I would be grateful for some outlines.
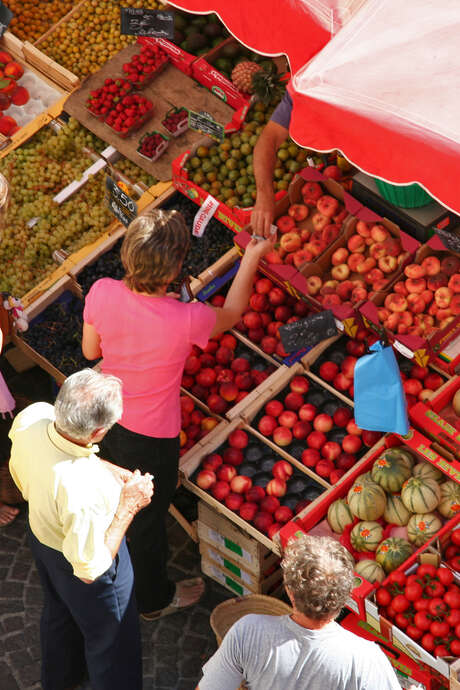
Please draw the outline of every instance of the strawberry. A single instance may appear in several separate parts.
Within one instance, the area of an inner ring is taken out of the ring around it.
[[[4,76],[10,78],[17,80],[21,78],[24,73],[24,68],[18,63],[13,61],[8,63],[4,70]]]
[[[3,93],[10,95],[16,90],[17,86],[16,82],[12,79],[3,78],[1,79],[0,80],[0,92]]]

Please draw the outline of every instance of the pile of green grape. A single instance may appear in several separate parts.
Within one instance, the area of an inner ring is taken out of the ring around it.
[[[142,182],[149,188],[157,183],[157,179],[128,159],[123,157],[113,164],[113,167],[121,173],[128,177],[131,182],[135,183]]]
[[[23,145],[0,160],[0,171],[9,181],[11,198],[0,242],[0,291],[7,291],[21,297],[56,267],[52,259],[53,251],[62,248],[70,253],[97,239],[113,219],[105,200],[105,174],[101,173],[93,177],[77,192],[61,205],[55,203],[52,198],[71,181],[81,178],[82,174],[91,164],[91,159],[82,153],[81,148],[85,146],[101,151],[106,145],[72,119],[57,133],[47,127],[43,129]],[[38,219],[34,224],[29,222]]]

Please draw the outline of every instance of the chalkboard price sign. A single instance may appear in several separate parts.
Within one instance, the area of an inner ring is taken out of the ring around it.
[[[121,34],[157,37],[173,40],[174,36],[174,14],[172,11],[156,10],[151,10],[143,8],[120,8],[121,14]]]
[[[204,111],[198,113],[191,111],[189,111],[188,123],[190,128],[203,134],[220,141],[224,138],[225,130],[224,126],[214,120],[210,114]]]
[[[458,253],[460,253],[460,236],[459,236],[451,231],[435,228],[435,232],[439,237],[441,241],[448,250]]]
[[[284,325],[279,328],[279,332],[282,344],[287,353],[291,353],[303,348],[311,348],[320,342],[327,338],[337,335],[337,328],[334,316],[331,310],[326,310],[289,324]]]
[[[137,217],[137,204],[126,194],[123,191],[111,177],[107,176],[106,179],[107,200],[110,209],[122,224],[126,227]]]
[[[13,14],[10,9],[1,2],[0,3],[0,38],[4,34],[8,27],[14,15]]]

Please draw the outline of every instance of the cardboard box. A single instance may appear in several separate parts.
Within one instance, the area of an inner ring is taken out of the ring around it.
[[[255,579],[261,580],[271,574],[272,569],[278,567],[279,561],[279,555],[266,547],[240,527],[213,509],[205,501],[200,501],[198,505],[198,535],[201,541],[205,542],[213,548],[218,549],[222,555],[252,574]]]
[[[202,540],[200,540],[199,547],[202,558],[221,570],[224,575],[234,580],[242,586],[247,587],[253,594],[265,594],[270,595],[272,591],[277,590],[282,582],[283,575],[280,567],[275,567],[273,572],[266,576],[258,577],[254,574],[246,570],[233,560],[229,558],[218,549]]]
[[[220,57],[225,46],[239,43],[231,36],[210,51],[205,56],[197,58],[192,64],[192,75],[198,82],[210,90],[217,96],[236,109],[251,103],[251,96],[248,94],[244,94],[235,87],[232,82],[219,72],[214,66],[214,61]]]
[[[455,316],[449,324],[443,328],[437,328],[433,334],[427,337],[412,335],[396,334],[386,329],[379,321],[376,303],[367,302],[359,308],[365,325],[393,344],[402,354],[410,358],[414,358],[421,366],[425,366],[429,361],[433,360],[459,335],[460,327],[460,315]],[[452,254],[444,246],[439,238],[435,235],[425,244],[417,250],[414,259],[414,263],[420,263],[425,258],[432,255],[436,256],[440,259]]]
[[[269,471],[262,470],[259,463],[263,463],[264,457],[274,461],[285,458],[278,448],[274,453],[272,446],[267,444],[265,439],[259,435],[246,425],[243,420],[237,418],[231,421],[226,427],[212,430],[205,439],[206,443],[195,450],[194,454],[185,462],[180,463],[181,483],[216,511],[227,518],[267,548],[278,554],[280,553],[278,544],[252,525],[241,518],[239,514],[227,508],[225,504],[215,499],[210,492],[203,490],[195,483],[194,475],[203,459],[208,455],[215,452],[219,452],[220,447],[225,445],[230,434],[237,429],[243,429],[248,435],[251,443],[257,444],[265,455],[253,463],[255,469],[252,476],[264,473],[269,475]],[[302,491],[297,497],[292,495],[292,503],[298,502],[308,490],[317,497],[325,483],[321,484],[318,480],[312,480],[309,474],[301,464],[288,458],[291,463],[296,466],[299,471],[289,481],[302,480]],[[287,496],[281,503],[288,501]],[[272,376],[276,376],[279,372],[275,372]]]
[[[197,60],[196,56],[185,51],[174,43],[166,39],[157,37],[138,37],[137,43],[147,46],[152,45],[158,45],[168,54],[170,62],[176,67],[188,76],[192,76],[192,65]]]
[[[380,614],[375,598],[375,592],[371,592],[365,599],[366,619],[369,624],[381,633],[383,637],[400,649],[409,656],[433,669],[446,678],[451,678],[451,666],[454,661],[454,657],[436,657],[425,649],[416,641],[407,635],[404,631]],[[460,514],[446,523],[439,532],[420,548],[401,566],[396,570],[408,574],[415,572],[418,566],[425,562],[432,563],[437,566],[442,565],[441,560],[442,551],[441,543],[448,538],[452,531],[460,528]],[[460,585],[460,574],[456,573],[456,582]],[[388,578],[381,584],[385,586],[388,582]]]
[[[448,690],[447,686],[440,682],[425,665],[415,661],[409,656],[401,652],[397,646],[393,644],[379,632],[366,622],[360,619],[355,615],[350,613],[339,623],[342,627],[359,636],[374,642],[379,645],[388,658],[394,669],[402,688],[408,688],[410,684],[416,683],[420,690]]]
[[[413,427],[410,427],[408,434],[400,437],[408,446],[423,456],[423,459],[431,463],[450,478],[460,484],[460,464],[455,455],[437,442],[438,437],[429,431],[442,425],[443,433],[443,440],[450,438],[445,431],[450,425],[443,423],[441,419],[436,420],[434,414],[427,413],[424,419],[424,430],[428,431],[434,440],[430,440],[423,434]],[[410,410],[415,410],[416,406]]]
[[[410,415],[411,421],[432,439],[441,445],[444,453],[449,461],[449,477],[460,483],[460,430],[455,426],[459,418],[453,410],[451,402],[454,396],[460,387],[460,377],[457,376],[444,384],[426,403],[420,401],[410,409]],[[443,460],[439,468],[445,471],[447,460]]]
[[[202,557],[201,562],[201,568],[203,573],[223,586],[234,594],[241,596],[245,596],[253,594],[255,592],[234,576],[230,576],[227,571],[208,559]],[[278,597],[282,596],[283,590],[282,586],[278,586],[274,591],[270,592],[270,596]]]

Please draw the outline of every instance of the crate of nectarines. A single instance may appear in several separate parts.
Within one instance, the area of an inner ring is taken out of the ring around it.
[[[295,514],[316,501],[326,489],[324,485],[307,474],[304,468],[295,461],[286,460],[281,454],[274,451],[272,447],[241,419],[235,419],[224,428],[218,427],[211,431],[203,445],[196,448],[194,453],[180,467],[183,485],[198,496],[219,513],[224,515],[270,549],[278,553],[278,546],[272,541],[275,535],[285,523],[291,520]]]
[[[396,225],[366,209],[362,208],[355,217],[347,220],[342,236],[337,245],[333,246],[313,263],[308,264],[300,269],[303,279],[296,280],[296,287],[318,307],[339,311],[346,307],[353,309],[366,300],[377,301],[380,295],[385,295],[396,280],[405,264],[409,262],[420,244],[401,230]]]
[[[443,347],[457,336],[460,328],[460,257],[445,249],[438,237],[434,236],[417,251],[413,261],[405,266],[402,276],[391,286],[391,291],[375,300],[375,305],[364,304],[360,309],[369,326],[375,329],[383,328],[391,341],[396,340],[408,348],[421,364],[425,364],[441,352]]]
[[[364,431],[357,426],[354,420],[352,403],[343,395],[305,371],[302,365],[296,364],[284,373],[273,378],[273,385],[265,387],[261,393],[242,410],[241,415],[251,426],[255,433],[283,457],[301,468],[327,489],[341,480],[367,451],[381,438],[381,433]]]
[[[222,417],[211,412],[207,406],[197,399],[185,392],[182,392],[180,397],[181,417],[180,446],[180,452],[181,462],[186,462],[193,452],[197,445],[202,446],[205,438],[212,430],[220,425],[224,427],[228,424]]]

